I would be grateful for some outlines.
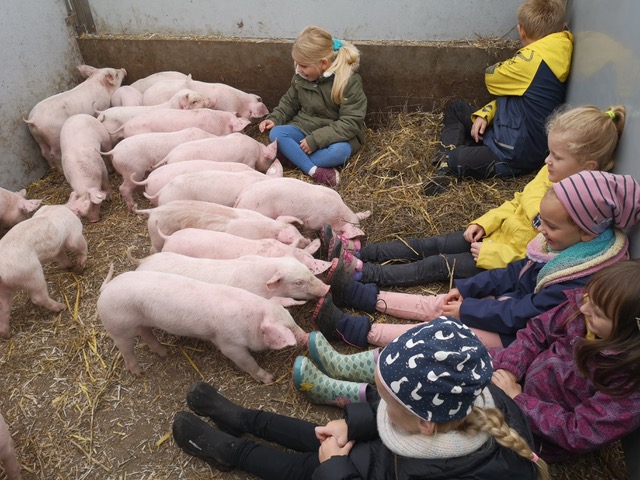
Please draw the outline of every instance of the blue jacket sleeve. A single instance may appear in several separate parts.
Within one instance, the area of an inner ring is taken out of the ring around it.
[[[470,327],[502,334],[512,334],[526,326],[528,320],[561,304],[566,300],[565,290],[582,286],[588,281],[587,277],[551,285],[542,289],[537,293],[530,293],[517,297],[511,297],[503,300],[489,299],[463,298],[460,310],[460,320]]]
[[[527,258],[510,263],[507,267],[488,270],[479,273],[470,278],[455,280],[455,286],[460,292],[464,299],[471,298],[479,299],[489,296],[498,296],[512,291],[517,289],[520,273],[528,261]]]

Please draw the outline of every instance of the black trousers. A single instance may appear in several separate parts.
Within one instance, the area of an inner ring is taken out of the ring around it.
[[[447,162],[448,171],[458,177],[469,177],[479,179],[488,178],[497,175],[496,166],[500,161],[493,151],[480,142],[476,142],[471,135],[472,120],[470,115],[478,109],[461,101],[455,101],[448,106],[444,116],[443,127],[441,131],[438,158]]]
[[[367,244],[361,249],[360,258],[364,263],[360,281],[364,283],[375,283],[380,287],[393,286],[408,286],[423,285],[431,282],[442,281],[447,281],[452,270],[454,278],[467,278],[480,272],[470,252],[471,244],[464,239],[462,231],[445,235],[426,238],[409,239],[405,242],[397,241]],[[377,264],[389,261],[406,262],[386,265]]]
[[[298,419],[259,410],[251,410],[249,414],[250,423],[252,427],[250,433],[265,440],[276,443],[293,451],[287,451],[275,448],[244,438],[240,441],[235,449],[233,462],[241,469],[265,480],[298,480],[311,479],[313,473],[320,464],[318,454],[320,443],[315,434],[316,424]]]

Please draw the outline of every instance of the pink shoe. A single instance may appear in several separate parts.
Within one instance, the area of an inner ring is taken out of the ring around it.
[[[337,186],[339,182],[339,175],[337,169],[318,167],[312,176],[315,182],[321,184],[333,187]]]

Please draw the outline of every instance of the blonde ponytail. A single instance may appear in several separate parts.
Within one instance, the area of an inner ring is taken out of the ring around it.
[[[507,424],[501,411],[495,408],[484,408],[474,407],[469,415],[463,419],[438,425],[437,430],[442,433],[453,430],[465,433],[469,435],[475,435],[481,432],[485,433],[491,436],[501,445],[512,450],[520,456],[536,464],[539,480],[549,480],[549,473],[547,464],[534,453],[521,435]]]
[[[298,36],[294,42],[292,50],[293,56],[301,63],[315,64],[326,58],[330,63],[329,68],[324,72],[325,76],[335,75],[331,96],[332,101],[337,104],[341,104],[344,99],[344,91],[352,73],[358,70],[360,62],[360,52],[354,45],[346,41],[335,42],[330,33],[319,27],[308,25]],[[333,44],[337,45],[336,50]]]

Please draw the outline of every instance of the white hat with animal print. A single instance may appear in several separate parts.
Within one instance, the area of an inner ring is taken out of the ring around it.
[[[441,317],[407,331],[385,347],[379,356],[378,363],[379,375],[383,385],[378,386],[386,389],[397,400],[413,413],[426,421],[441,423],[463,418],[471,412],[474,402],[491,380],[493,369],[490,357],[485,347],[478,338],[469,328],[452,318]]]

